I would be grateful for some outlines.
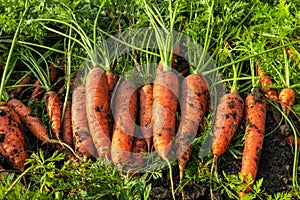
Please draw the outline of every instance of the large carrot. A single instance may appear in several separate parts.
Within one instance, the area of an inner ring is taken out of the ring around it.
[[[45,142],[49,140],[50,139],[48,135],[47,130],[43,125],[39,119],[32,113],[28,107],[19,100],[15,99],[13,99],[8,102],[8,106],[15,110],[22,122],[23,122],[33,135],[43,142]]]
[[[170,150],[172,146],[172,142],[175,135],[176,112],[177,108],[178,82],[178,76],[171,71],[163,71],[157,75],[154,81],[153,90],[153,103],[152,112],[153,134],[153,138],[154,148],[163,159],[168,161],[167,157]]]
[[[88,157],[97,156],[97,152],[96,150],[89,130],[86,109],[86,95],[85,84],[83,84],[79,86],[73,91],[72,98],[72,105],[71,109],[72,117],[72,125],[74,145],[75,152],[82,156],[85,155]]]
[[[145,139],[147,146],[147,148],[148,152],[149,152],[151,148],[151,144],[153,132],[152,131],[152,115],[153,95],[153,85],[151,84],[146,84],[142,86],[140,90],[140,123],[141,131]]]
[[[203,129],[203,118],[205,113],[207,109],[208,97],[209,94],[208,87],[205,80],[201,75],[197,74],[191,74],[184,79],[181,86],[181,99],[180,103],[181,111],[181,118],[177,134],[176,135],[175,141],[177,145],[177,150],[176,152],[178,160],[180,173],[180,181],[183,177],[186,164],[190,158],[192,152],[190,146],[197,133],[199,126],[202,131]]]
[[[62,141],[69,145],[71,148],[73,145],[73,141],[72,128],[71,111],[71,107],[72,103],[71,101],[67,101],[66,108],[62,124]]]
[[[258,168],[259,163],[259,159],[263,145],[265,129],[266,111],[266,101],[263,94],[258,87],[254,86],[251,93],[247,96],[246,101],[246,135],[244,149],[242,158],[242,162],[241,173],[244,177],[244,181],[247,177],[250,173],[253,180],[255,180]],[[247,186],[246,190],[238,192],[241,199],[244,195],[250,191],[251,186]]]
[[[46,111],[47,111],[50,123],[50,126],[55,135],[58,140],[60,139],[61,118],[61,113],[60,102],[56,92],[52,91],[47,91],[44,96],[44,99],[46,107]]]
[[[0,156],[2,161],[5,162],[0,164],[3,166],[11,167],[18,170],[23,170],[24,168],[25,159],[29,157],[25,150],[24,143],[25,145],[24,136],[21,127],[22,127],[20,118],[17,114],[13,109],[6,106],[0,106],[0,128],[1,126],[0,133]]]
[[[112,139],[111,153],[111,157],[113,162],[116,166],[124,166],[128,165],[131,158],[131,154],[134,131],[136,118],[137,106],[137,93],[135,83],[128,80],[124,80],[118,88],[114,97],[114,117],[115,121]]]
[[[86,80],[86,108],[87,116],[90,132],[94,142],[98,155],[102,158],[109,155],[110,149],[110,141],[111,135],[108,121],[109,103],[108,94],[109,96],[108,82],[107,77],[104,70],[100,68],[96,67],[89,71]]]
[[[18,84],[18,85],[10,94],[10,98],[19,98],[19,97],[21,93],[24,89],[25,88],[24,85],[29,84],[31,79],[30,76],[25,76]]]

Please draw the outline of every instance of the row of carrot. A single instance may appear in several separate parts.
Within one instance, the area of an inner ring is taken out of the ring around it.
[[[76,84],[72,95],[72,99],[67,103],[64,117],[61,121],[61,106],[58,95],[53,91],[46,91],[44,97],[47,112],[49,116],[50,127],[57,140],[61,140],[72,148],[74,147],[75,154],[81,156],[85,155],[91,157],[106,157],[112,160],[115,165],[125,168],[143,165],[143,157],[131,157],[137,155],[132,153],[143,153],[151,151],[152,142],[156,151],[165,161],[169,162],[168,157],[174,141],[180,170],[180,179],[183,178],[185,166],[191,155],[191,143],[196,136],[197,132],[203,133],[203,118],[207,110],[209,94],[209,88],[204,78],[198,74],[187,75],[181,84],[176,73],[169,71],[163,71],[159,70],[153,84],[142,85],[137,91],[138,86],[130,80],[120,80],[117,85],[117,79],[112,72],[96,67],[88,72],[85,83]],[[21,120],[36,138],[44,142],[51,141],[48,132],[37,117],[33,116],[29,109],[20,100],[14,99],[16,93],[20,92],[18,87],[12,94],[8,104],[1,107],[1,123],[7,124],[7,129],[3,131],[5,136],[1,146],[1,154],[13,163],[12,168],[23,169],[25,160],[28,156],[24,147],[24,136],[21,130]],[[263,94],[258,87],[254,87],[246,99],[246,136],[241,171],[245,178],[250,174],[255,179],[260,152],[262,148],[266,115],[266,102]],[[240,121],[243,116],[244,102],[235,89],[220,99],[216,112],[216,118],[214,124],[212,147],[212,152],[214,156],[214,164],[216,164],[217,158],[225,152],[229,143],[237,129]],[[272,84],[270,76],[262,71],[257,64],[258,76],[262,77],[260,82],[266,96],[274,102],[280,102],[283,112],[288,115],[295,98],[295,94],[292,89],[283,89],[278,97],[275,89],[268,88],[267,85]],[[176,134],[176,126],[177,98],[180,92],[181,120]],[[134,135],[136,123],[140,125],[143,138]],[[31,101],[43,92],[37,86],[39,93],[34,92]],[[55,70],[50,70],[53,76],[50,80],[55,81]],[[23,141],[16,147],[12,141]],[[17,130],[18,134],[11,134],[10,129]],[[61,150],[67,150],[58,145],[54,145]],[[249,192],[249,188],[239,194],[243,196],[244,192]],[[140,121],[136,122],[138,115]],[[16,140],[14,137],[21,137]],[[11,150],[14,146],[16,150]]]

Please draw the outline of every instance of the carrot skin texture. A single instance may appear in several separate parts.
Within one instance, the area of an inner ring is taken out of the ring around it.
[[[65,113],[62,124],[62,141],[64,142],[71,147],[73,146],[73,142],[72,127],[71,110],[72,103],[71,101],[67,101],[65,112]]]
[[[116,166],[123,166],[128,165],[131,158],[131,154],[135,125],[137,109],[137,92],[135,83],[127,80],[124,80],[120,85],[115,95],[114,100],[115,104],[114,115],[115,121],[112,139],[111,153],[111,157],[113,162]]]
[[[40,141],[44,142],[50,139],[48,135],[47,130],[43,125],[41,121],[32,113],[31,112],[29,108],[19,100],[15,99],[12,99],[6,104],[10,107],[16,111],[22,122],[23,122],[33,135],[37,137]]]
[[[244,107],[244,101],[240,96],[236,94],[230,93],[231,94],[226,94],[221,98],[219,103],[217,107],[215,120],[213,132],[212,145],[212,151],[213,155],[218,157],[223,154],[226,150],[229,144],[237,129],[243,115]]]
[[[112,72],[110,71],[106,71],[107,80],[108,84],[108,88],[109,92],[108,97],[108,101],[110,105],[112,104],[112,97],[113,91],[118,81],[118,79],[116,75]],[[108,116],[108,120],[110,133],[112,133],[113,130],[114,118],[113,116],[111,107],[109,109]]]
[[[108,94],[109,94],[107,77],[103,69],[96,67],[89,71],[86,81],[86,108],[87,116],[90,132],[94,142],[95,147],[98,153],[99,157],[104,158],[105,156],[109,156],[111,143],[110,140],[111,136],[110,129],[108,121],[109,103]]]
[[[179,84],[177,75],[170,71],[164,71],[157,74],[157,75],[154,81],[153,90],[153,102],[152,113],[153,135],[153,141],[155,149],[158,153],[164,160],[168,160],[167,156],[172,146],[172,141],[175,135],[176,112],[177,108],[177,104],[178,88]]]
[[[86,97],[85,84],[83,84],[79,86],[73,91],[72,98],[72,107],[71,105],[72,120],[73,140],[75,152],[82,156],[86,155],[88,157],[93,157],[91,156],[97,157],[97,152],[96,150],[89,130],[86,109]]]
[[[60,102],[56,92],[52,91],[47,91],[44,96],[44,99],[46,107],[46,111],[47,111],[50,123],[50,126],[56,137],[58,139],[60,138],[61,120],[61,115]]]
[[[1,140],[0,143],[1,160],[8,161],[8,163],[2,163],[10,167],[22,171],[24,168],[25,159],[29,157],[25,150],[24,143],[25,145],[24,139],[24,135],[21,128],[21,121],[19,117],[15,111],[11,108],[5,106],[1,106],[0,109],[0,128],[1,126],[0,135]]]
[[[181,110],[181,118],[175,140],[177,146],[176,154],[178,159],[180,171],[180,179],[184,178],[183,177],[185,166],[190,158],[192,151],[190,146],[197,133],[199,126],[202,131],[203,129],[203,118],[207,110],[207,105],[209,92],[208,87],[204,79],[201,75],[197,74],[191,74],[184,79],[181,85],[181,91],[182,91],[180,104]]]
[[[285,88],[282,90],[281,91],[279,95],[279,98],[282,110],[286,115],[288,115],[295,101],[295,91],[293,89],[289,88]]]
[[[145,138],[143,138],[135,137],[134,140],[132,148],[132,154],[131,158],[132,158],[130,165],[130,166],[134,168],[138,168],[142,166],[144,162],[144,158],[143,153],[144,155],[147,151],[147,146]]]
[[[152,115],[153,95],[153,85],[149,84],[145,84],[147,85],[143,85],[140,90],[140,123],[141,131],[144,137],[147,144],[147,148],[149,152],[151,148],[151,143],[153,134],[152,127]]]
[[[246,135],[243,154],[242,157],[242,163],[241,172],[245,180],[250,173],[252,175],[252,179],[255,180],[259,163],[259,159],[261,151],[263,145],[265,128],[266,112],[266,101],[263,94],[260,91],[258,87],[254,87],[251,93],[247,96],[246,101]],[[250,191],[249,187],[244,191],[240,191],[239,194],[240,198]]]

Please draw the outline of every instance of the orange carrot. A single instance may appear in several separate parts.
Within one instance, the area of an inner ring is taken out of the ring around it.
[[[108,91],[109,89],[108,97],[108,101],[111,106],[111,103],[113,91],[118,81],[118,79],[114,73],[110,71],[106,71],[106,73],[108,84]],[[108,116],[109,129],[112,134],[113,128],[114,120],[112,112],[112,109],[109,109]]]
[[[0,106],[0,124],[1,128],[0,133],[0,148],[1,160],[5,162],[1,165],[5,165],[8,167],[23,171],[24,167],[25,159],[27,159],[28,155],[26,151],[24,146],[25,142],[24,139],[24,135],[21,129],[21,121],[18,115],[13,109],[6,106]]]
[[[244,149],[242,159],[242,163],[241,172],[244,177],[245,181],[247,177],[250,173],[253,180],[255,180],[259,163],[259,159],[264,139],[265,128],[266,112],[266,101],[263,94],[261,92],[258,87],[254,87],[251,93],[247,96],[246,101],[246,135]],[[241,199],[245,194],[249,192],[252,186],[247,186],[246,191],[239,191],[239,195]]]
[[[73,145],[73,140],[72,129],[71,112],[71,107],[72,103],[71,101],[67,101],[65,112],[65,113],[62,124],[62,141],[69,145],[71,148]]]
[[[153,96],[153,88],[152,84],[146,84],[142,86],[140,90],[140,123],[141,131],[145,139],[147,146],[148,153],[151,149],[151,144],[153,132],[152,131],[152,122],[151,118],[152,114]]]
[[[297,54],[293,53],[291,49],[289,49],[291,48],[287,46],[286,49],[287,54],[290,58],[291,56],[292,61],[295,62],[296,61],[298,57]]]
[[[16,111],[22,122],[23,122],[33,135],[43,142],[44,142],[50,139],[47,133],[47,130],[43,125],[39,119],[35,116],[33,114],[27,106],[23,104],[20,100],[14,99],[13,99],[8,102],[8,106]]]
[[[25,76],[18,84],[18,85],[10,94],[10,98],[19,98],[19,97],[21,93],[24,89],[25,87],[23,85],[29,84],[31,79],[30,76]]]
[[[130,167],[134,168],[138,168],[142,167],[142,166],[144,162],[144,158],[145,158],[143,154],[145,154],[147,151],[147,146],[145,138],[135,137],[134,140],[132,147],[132,155],[131,159]]]
[[[74,142],[74,146],[75,152],[82,156],[86,155],[88,157],[97,156],[97,152],[94,145],[92,138],[89,131],[87,116],[86,109],[86,97],[85,84],[83,84],[79,86],[73,91],[72,98],[72,104],[71,108],[72,118],[72,126]]]
[[[244,102],[242,98],[237,94],[231,93],[229,94],[225,94],[220,100],[217,108],[213,132],[212,147],[212,152],[214,156],[214,161],[225,152],[230,142],[238,127],[240,121],[243,115],[244,106]]]
[[[183,81],[181,87],[182,92],[181,97],[180,105],[181,109],[181,118],[177,134],[176,135],[175,141],[177,145],[177,149],[176,153],[178,160],[180,172],[180,181],[183,177],[186,164],[190,158],[192,151],[190,146],[197,133],[199,126],[202,133],[203,127],[203,119],[205,112],[206,114],[209,93],[207,84],[202,76],[198,74],[193,74],[186,77]]]
[[[153,103],[152,112],[153,134],[153,138],[154,148],[163,159],[168,162],[167,156],[172,146],[172,141],[175,135],[176,112],[177,108],[178,83],[178,79],[177,75],[170,71],[163,71],[157,75],[154,81],[153,90]]]
[[[260,66],[256,63],[257,75],[261,77],[260,82],[261,86],[263,89],[267,97],[273,101],[277,102],[278,100],[278,95],[276,89],[267,87],[272,84],[273,84],[272,79],[271,81],[270,75],[263,72]]]
[[[96,67],[89,71],[86,80],[86,108],[87,116],[90,132],[94,142],[98,155],[102,158],[109,155],[110,149],[110,141],[111,135],[108,122],[109,103],[108,96],[109,91],[108,88],[108,84],[107,77],[104,70],[100,68]]]
[[[282,110],[286,115],[288,115],[295,101],[295,91],[293,89],[289,88],[285,88],[282,90],[281,91],[279,95],[279,99]]]
[[[46,90],[45,89],[41,87],[41,84],[39,80],[36,80],[34,84],[34,89],[31,96],[29,100],[29,104],[30,103],[35,100],[41,97],[42,93]]]
[[[116,92],[114,99],[115,104],[114,117],[115,121],[112,139],[111,153],[111,157],[113,162],[116,166],[120,166],[124,167],[124,166],[128,165],[131,158],[131,153],[135,124],[137,108],[137,93],[135,83],[128,80],[124,80],[120,85]]]
[[[47,91],[44,96],[45,106],[46,104],[46,110],[48,114],[50,123],[50,126],[56,137],[59,141],[60,136],[60,132],[61,124],[60,125],[61,118],[61,114],[60,103],[59,99],[57,95],[54,91]]]

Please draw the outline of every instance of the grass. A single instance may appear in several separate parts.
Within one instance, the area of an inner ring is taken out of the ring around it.
[[[257,83],[258,77],[250,78],[255,73],[249,69],[257,61],[274,80],[272,87],[278,90],[288,87],[295,89],[298,100],[300,94],[299,75],[299,46],[300,16],[299,3],[287,0],[269,1],[233,1],[187,0],[177,1],[137,0],[125,6],[123,1],[104,1],[100,4],[94,0],[75,1],[61,0],[45,1],[39,0],[17,1],[11,6],[12,1],[0,0],[0,66],[3,66],[0,93],[2,100],[7,101],[9,91],[14,88],[24,74],[28,74],[34,79],[39,79],[46,88],[50,88],[47,63],[56,62],[56,58],[64,59],[62,82],[58,84],[67,87],[61,99],[65,104],[71,94],[71,75],[84,65],[89,66],[101,64],[107,70],[112,70],[120,77],[135,67],[151,61],[155,63],[162,58],[166,67],[170,63],[172,51],[172,39],[168,40],[162,36],[168,36],[168,32],[173,30],[187,35],[196,43],[204,47],[200,50],[193,50],[187,41],[175,41],[183,47],[178,63],[184,58],[185,49],[192,50],[189,54],[190,67],[213,79],[218,72],[222,78],[215,82],[213,86],[229,89],[233,80],[242,97],[246,96],[253,85]],[[123,174],[110,166],[110,161],[84,159],[81,164],[65,160],[64,155],[44,147],[42,152],[37,143],[35,148],[30,148],[33,152],[24,172],[5,172],[1,174],[0,196],[15,199],[47,198],[68,199],[148,199],[153,187],[162,180],[161,176],[166,172],[166,168],[135,175]],[[187,165],[184,181],[179,185],[179,192],[194,182],[209,187],[209,172],[212,156],[202,142],[207,141],[212,133],[213,108],[206,117],[205,133],[194,140],[192,160]],[[143,28],[155,25],[160,28],[155,30],[158,37],[157,44],[161,49],[166,48],[170,51],[160,51],[150,48],[138,48],[138,41],[149,47],[148,41],[136,32],[136,35],[121,43],[122,38],[109,39],[119,44],[119,49],[130,45],[131,51],[119,57],[117,51],[112,55],[108,55],[111,47],[104,41],[124,31],[129,32],[135,28]],[[294,153],[292,177],[287,190],[269,195],[263,188],[264,179],[257,180],[252,192],[248,195],[248,199],[289,199],[293,196],[299,197],[297,153]],[[215,191],[226,197],[236,199],[241,177],[237,174],[230,174],[219,172],[213,179]],[[226,154],[220,158],[219,164],[230,159],[241,160],[244,134],[242,126],[233,139]],[[293,108],[296,116],[283,116],[291,127],[293,134],[297,135],[299,127],[297,120],[300,113],[300,103],[297,99]],[[47,128],[48,124],[46,113],[39,99],[30,108],[36,112]],[[208,62],[215,67],[205,69],[201,61],[207,52],[210,56]],[[295,63],[284,51],[287,45],[298,58]],[[32,88],[30,86],[24,93],[22,101],[27,103]],[[102,50],[99,57],[95,56],[94,52],[98,44],[102,44]],[[144,70],[153,75],[155,71],[147,66]],[[177,168],[176,162],[171,163],[173,169]],[[212,93],[216,94],[218,89],[211,89]],[[33,136],[27,135],[30,141]],[[293,150],[297,151],[297,143]],[[174,186],[177,187],[176,176]],[[173,7],[176,12],[171,12]],[[212,105],[216,106],[217,100]]]

